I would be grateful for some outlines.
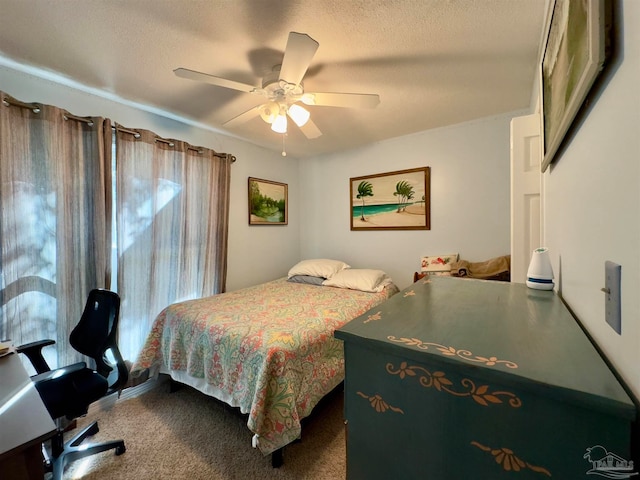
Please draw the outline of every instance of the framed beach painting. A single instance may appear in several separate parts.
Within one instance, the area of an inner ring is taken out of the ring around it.
[[[248,184],[249,225],[288,225],[288,188],[287,184],[258,178],[248,177]]]
[[[430,230],[430,166],[412,169],[350,178],[350,214],[351,230]]]
[[[553,162],[598,75],[602,71],[606,56],[606,42],[609,19],[605,7],[605,0],[552,0],[551,5],[548,35],[541,68],[542,78],[541,84],[544,138],[544,156],[541,169],[542,173]]]

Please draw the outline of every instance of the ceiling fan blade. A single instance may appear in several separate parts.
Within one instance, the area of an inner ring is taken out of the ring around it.
[[[300,84],[319,46],[319,43],[306,34],[291,32],[290,31],[280,72],[280,79],[292,84],[296,85]]]
[[[301,127],[299,127],[303,134],[309,139],[313,139],[317,138],[323,134],[311,119],[310,119]]]
[[[261,105],[258,105],[223,123],[224,127],[229,127],[231,128],[246,122],[260,115],[260,109]]]
[[[335,93],[327,93],[316,92],[312,93],[305,93],[300,100],[307,105],[328,106],[354,108],[375,108],[380,102],[380,97],[376,94]]]
[[[256,87],[238,82],[191,70],[184,68],[178,68],[174,70],[174,74],[179,77],[192,80],[204,82],[213,85],[249,93],[253,93],[257,90]]]

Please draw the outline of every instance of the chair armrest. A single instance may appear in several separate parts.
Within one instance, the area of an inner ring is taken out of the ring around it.
[[[78,362],[78,363],[52,370],[43,372],[32,377],[32,381],[37,384],[41,384],[48,381],[61,381],[65,376],[73,373],[80,370],[87,369],[86,362]]]
[[[48,339],[33,342],[16,347],[16,352],[25,354],[29,359],[38,374],[40,374],[51,370],[42,355],[42,349],[43,347],[55,344],[54,340]]]

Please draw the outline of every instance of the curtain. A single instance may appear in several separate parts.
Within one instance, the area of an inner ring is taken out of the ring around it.
[[[90,289],[109,285],[109,274],[111,195],[110,185],[111,181],[111,127],[109,121],[98,117],[77,117],[53,106],[24,103],[0,92],[2,100],[0,107],[0,339],[11,339],[15,345],[46,338],[56,340],[56,347],[46,347],[43,352],[48,363],[54,367],[78,361],[81,357],[68,343],[69,333],[81,316]]]
[[[224,292],[226,278],[230,172],[232,155],[218,154],[212,150],[193,146],[181,141],[163,139],[146,130],[133,130],[116,126],[116,221],[118,256],[117,268],[118,290],[122,300],[119,329],[119,347],[124,358],[134,361],[142,347],[156,315],[165,307],[174,302]]]

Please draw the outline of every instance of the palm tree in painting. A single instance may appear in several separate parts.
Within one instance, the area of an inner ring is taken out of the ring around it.
[[[405,206],[402,210],[406,209],[407,204],[408,206],[409,201],[413,200],[415,192],[414,192],[412,188],[411,190],[405,198]]]
[[[361,213],[361,220],[366,221],[364,215],[365,197],[373,197],[373,189],[372,184],[366,181],[362,181],[358,186],[358,193],[356,198],[362,200]]]
[[[399,213],[405,209],[408,201],[414,198],[415,193],[413,188],[408,182],[403,180],[396,184],[396,191],[392,194],[398,197],[398,208],[397,212]]]

